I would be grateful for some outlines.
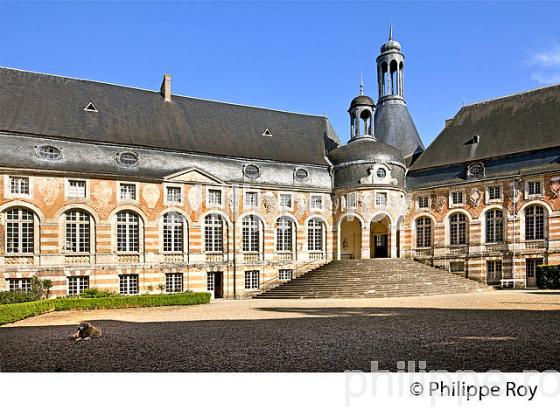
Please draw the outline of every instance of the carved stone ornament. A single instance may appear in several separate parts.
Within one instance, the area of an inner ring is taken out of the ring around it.
[[[552,177],[549,186],[551,194],[552,197],[556,199],[556,198],[560,198],[560,177]]]
[[[145,185],[142,191],[143,197],[148,207],[152,209],[155,208],[160,196],[160,192],[158,187],[154,185],[150,184],[149,185]]]
[[[50,206],[54,204],[58,196],[60,191],[55,178],[46,178],[40,180],[39,187],[39,191],[42,197],[45,204]]]
[[[112,189],[110,183],[105,180],[97,185],[95,189],[91,195],[93,200],[101,207],[106,207],[110,203],[112,196]]]
[[[374,176],[373,171],[374,173],[374,169],[375,168],[371,167],[367,169],[368,175],[364,177],[360,178],[359,183],[362,184],[373,184]]]
[[[433,202],[433,206],[435,211],[437,212],[441,212],[443,209],[447,199],[446,198],[446,197],[442,195],[438,195]]]
[[[480,191],[478,188],[474,188],[473,190],[472,188],[469,198],[469,202],[472,207],[475,208],[480,204],[481,198],[482,196]]]
[[[274,197],[271,193],[268,193],[264,196],[263,201],[263,205],[267,214],[269,214],[275,210],[276,208],[276,201]]]

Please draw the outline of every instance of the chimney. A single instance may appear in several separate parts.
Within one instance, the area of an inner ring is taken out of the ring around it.
[[[167,102],[171,102],[171,75],[169,74],[164,74],[164,75],[160,90],[160,94],[164,97],[164,101]]]

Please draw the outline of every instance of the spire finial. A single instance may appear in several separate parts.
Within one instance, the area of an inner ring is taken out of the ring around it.
[[[360,95],[363,95],[364,91],[363,80],[362,71],[360,74]]]
[[[389,36],[389,40],[392,40],[392,21],[390,21],[390,25]]]

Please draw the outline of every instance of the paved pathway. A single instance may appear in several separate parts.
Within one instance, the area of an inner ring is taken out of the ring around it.
[[[495,369],[517,371],[528,369],[560,369],[560,292],[524,291],[498,291],[486,293],[444,296],[374,299],[214,301],[210,305],[113,310],[56,312],[28,319],[0,328],[0,371],[340,371],[354,369],[369,370],[371,361],[378,360],[380,369],[395,370],[399,360],[425,360],[429,369],[453,370],[462,369],[482,370]],[[80,320],[89,320],[100,326],[105,333],[101,339],[84,342],[74,342],[67,339]]]

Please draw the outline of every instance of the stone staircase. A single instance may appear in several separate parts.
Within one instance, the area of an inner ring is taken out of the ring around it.
[[[490,286],[408,259],[368,259],[364,260],[350,260],[334,261],[316,268],[297,278],[255,296],[260,299],[291,299],[314,298],[366,298],[414,296],[466,293],[472,292],[493,290]]]

